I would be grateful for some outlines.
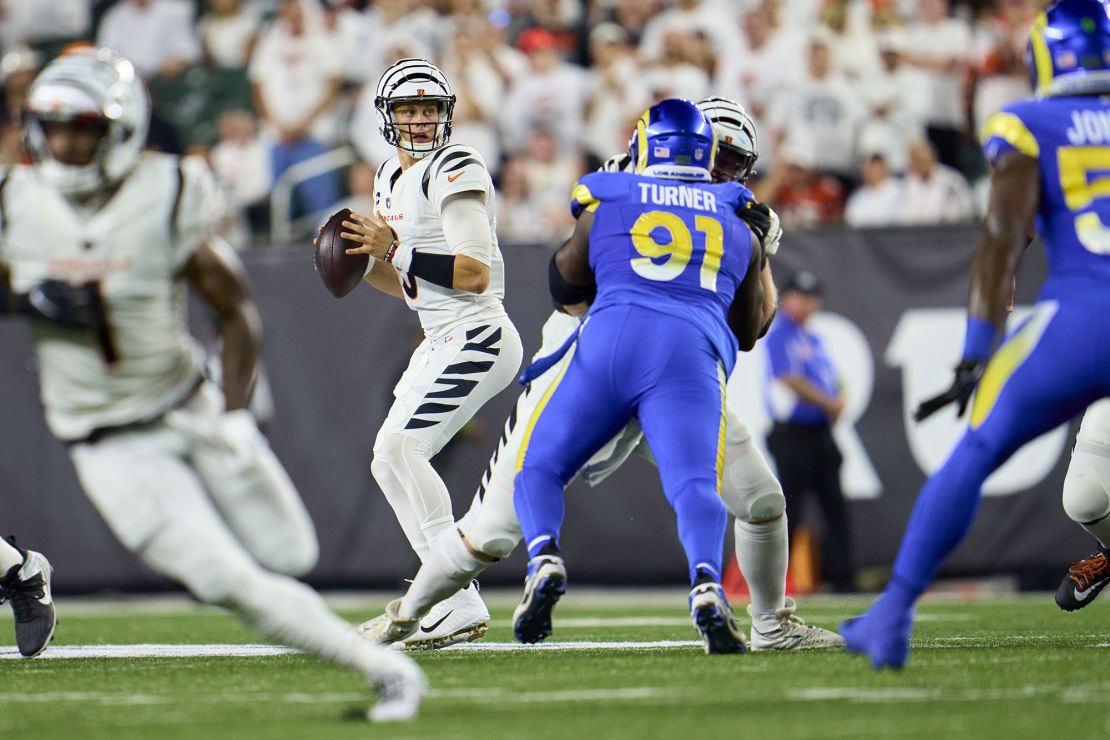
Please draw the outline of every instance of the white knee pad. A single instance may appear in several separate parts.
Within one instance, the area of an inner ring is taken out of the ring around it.
[[[486,488],[482,500],[475,496],[470,510],[458,521],[458,529],[466,538],[472,548],[490,558],[501,559],[507,557],[521,540],[522,534],[515,512],[512,487],[511,483],[506,483],[500,476],[494,475]]]
[[[1072,456],[1063,487],[1062,499],[1064,510],[1073,521],[1082,524],[1093,523],[1110,515],[1110,457],[1095,452],[1081,440],[1077,444]]]
[[[730,415],[728,435],[726,439],[726,461],[721,484],[721,495],[729,511],[739,520],[751,523],[759,523],[773,520],[785,513],[785,498],[780,484],[742,422]]]

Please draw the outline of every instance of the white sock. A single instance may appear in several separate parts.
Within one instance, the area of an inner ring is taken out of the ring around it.
[[[17,549],[5,540],[0,539],[0,576],[4,575],[13,567],[20,565],[24,562],[24,558]]]
[[[774,614],[785,606],[785,583],[789,556],[787,538],[787,522],[785,514],[774,520],[757,524],[750,523],[737,519],[734,526],[735,550],[740,569],[749,587],[753,617],[756,627],[762,631],[778,628],[778,621]]]
[[[400,656],[388,649],[376,646],[356,634],[353,627],[329,609],[320,595],[309,587],[290,578],[263,571],[260,577],[252,578],[234,598],[235,605],[250,625],[275,642],[305,650],[325,659],[355,670],[373,680],[394,669]]]
[[[423,617],[437,603],[455,594],[492,563],[478,559],[470,553],[457,530],[453,527],[441,533],[432,545],[430,556],[426,559],[405,595],[398,611],[401,617]]]
[[[1081,525],[1087,531],[1096,538],[1104,549],[1110,549],[1110,511],[1107,515],[1097,521]]]

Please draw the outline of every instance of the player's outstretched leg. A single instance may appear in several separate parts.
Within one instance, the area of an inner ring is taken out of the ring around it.
[[[514,633],[517,640],[523,643],[536,643],[542,641],[552,633],[552,611],[566,590],[567,573],[563,559],[552,544],[547,544],[541,553],[530,559],[525,584],[524,593],[513,615]]]
[[[1089,557],[1075,561],[1070,567],[1067,574],[1056,591],[1055,600],[1058,606],[1065,611],[1075,611],[1084,607],[1093,602],[1097,596],[1110,582],[1110,549],[1100,545],[1098,551]]]
[[[17,648],[24,657],[35,657],[43,652],[53,637],[57,621],[51,590],[52,567],[48,560],[40,553],[19,548],[10,536],[7,541],[0,540],[0,603],[9,600],[14,613]]]

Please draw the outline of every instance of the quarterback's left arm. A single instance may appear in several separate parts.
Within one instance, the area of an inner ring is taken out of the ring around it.
[[[559,310],[573,316],[583,316],[588,310],[590,303],[596,295],[597,287],[595,277],[589,263],[589,236],[594,217],[592,211],[582,211],[579,215],[573,233],[560,247],[553,256],[549,266],[549,285],[552,296]]]
[[[257,307],[251,295],[248,281],[242,264],[233,251],[225,244],[213,239],[198,248],[185,264],[184,275],[204,300],[217,314],[222,342],[222,380],[227,412],[246,408],[256,377],[262,333],[261,321]]]
[[[1012,293],[1017,266],[1028,243],[1028,232],[1039,205],[1041,184],[1039,163],[1036,158],[1020,151],[1007,151],[995,159],[991,177],[990,201],[972,262],[968,317],[963,356],[955,371],[955,378],[949,389],[921,403],[913,416],[919,422],[949,404],[957,404],[957,415],[962,415],[981,376],[1003,325]]]

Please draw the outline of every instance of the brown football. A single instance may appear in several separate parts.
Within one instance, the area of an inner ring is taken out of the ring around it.
[[[345,208],[332,215],[322,228],[315,242],[314,262],[316,270],[328,291],[338,298],[343,297],[352,291],[362,279],[369,263],[369,256],[365,254],[351,255],[346,254],[346,249],[359,247],[358,243],[339,236],[344,230],[342,222],[350,219],[351,211]]]

